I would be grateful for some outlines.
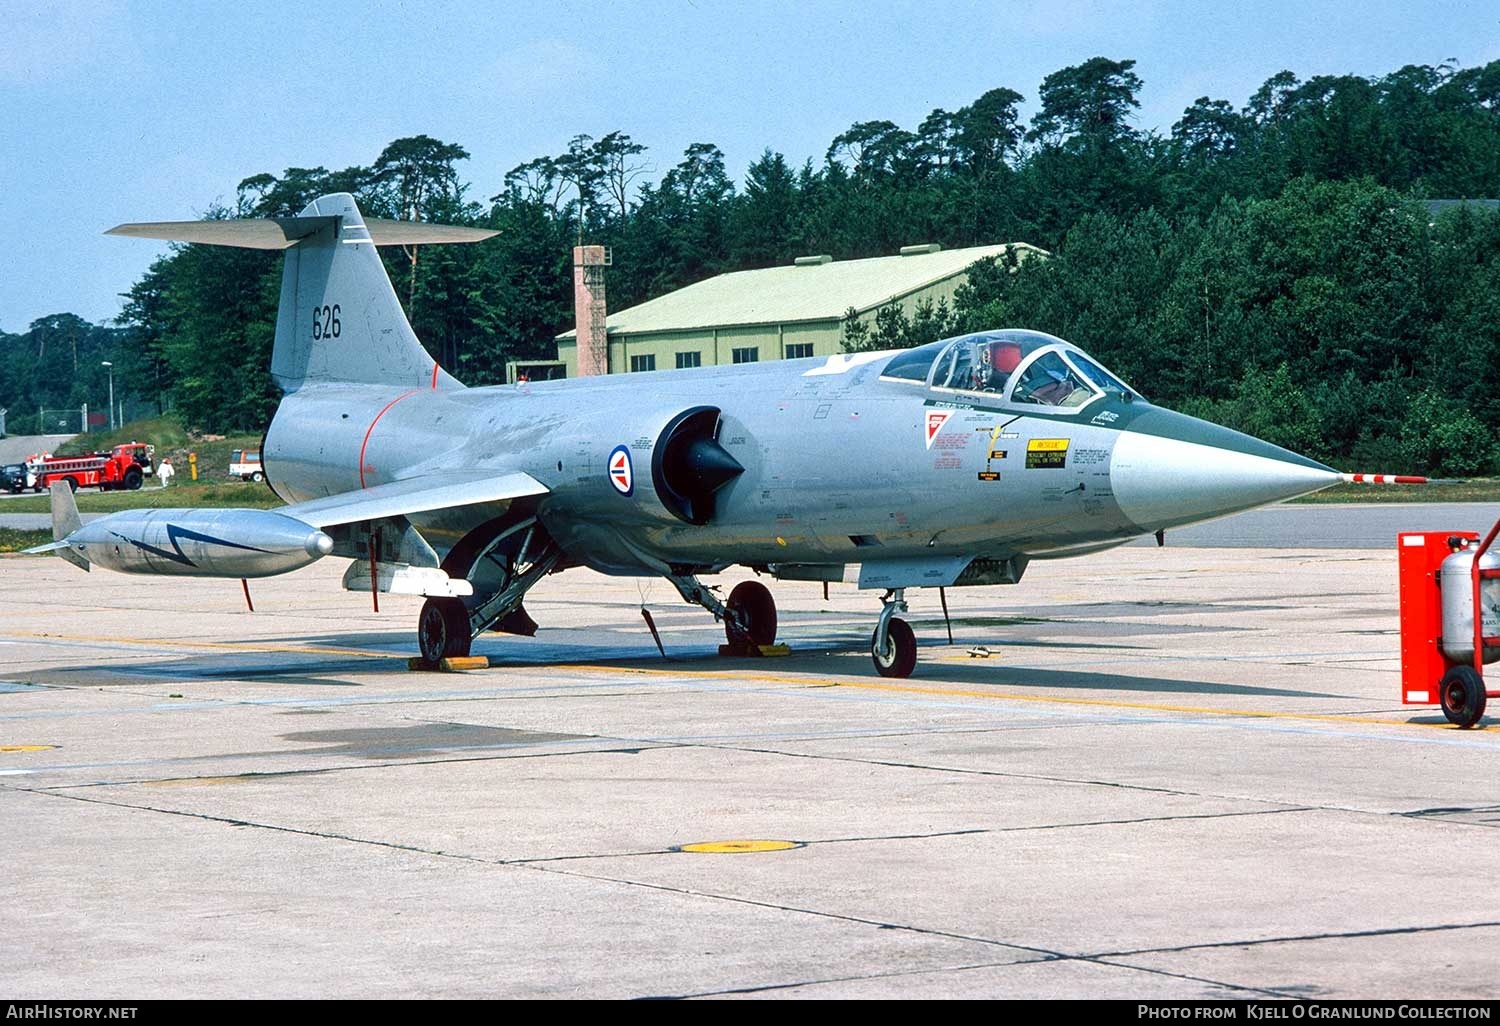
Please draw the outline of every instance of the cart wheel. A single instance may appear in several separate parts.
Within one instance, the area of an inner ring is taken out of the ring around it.
[[[1486,693],[1483,677],[1470,666],[1456,666],[1446,672],[1440,681],[1440,698],[1442,710],[1449,721],[1462,728],[1472,727],[1483,717],[1486,705]]]

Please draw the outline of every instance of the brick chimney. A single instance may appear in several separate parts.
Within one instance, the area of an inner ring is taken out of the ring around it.
[[[578,376],[603,375],[609,373],[606,316],[605,268],[611,264],[610,250],[602,246],[578,246],[573,249],[577,358]]]

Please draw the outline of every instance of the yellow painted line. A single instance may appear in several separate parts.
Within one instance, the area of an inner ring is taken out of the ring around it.
[[[208,777],[150,780],[143,782],[146,786],[176,788],[186,788],[219,785],[246,781],[254,778],[247,776],[220,776],[218,777]]]
[[[831,687],[954,698],[969,698],[1200,715],[1390,726],[1411,726],[1444,729],[1459,729],[1446,722],[1427,724],[1403,720],[1277,711],[1249,710],[1027,694],[1002,691],[935,687],[727,671],[702,675],[754,683],[817,687]],[[105,643],[126,643],[233,651],[325,655],[344,655],[372,659],[399,658],[395,654],[360,650],[283,645],[261,645],[157,639],[127,639],[37,632],[18,636]],[[600,674],[680,678],[685,670],[660,670],[591,664],[555,665],[554,671]]]
[[[95,636],[64,634],[49,632],[31,632],[23,634],[10,634],[5,636],[54,639],[95,643],[126,644],[137,646],[159,645],[182,648],[274,653],[291,653],[325,655],[342,655],[376,659],[399,658],[395,653],[337,648],[329,648],[289,645],[263,645],[239,643],[158,639],[124,638],[117,636]]]
[[[1459,729],[1447,723],[1413,723],[1404,720],[1278,711],[1244,710],[1182,705],[1028,694],[991,690],[978,690],[918,685],[839,680],[824,678],[780,676],[729,671],[712,676],[754,683],[788,684],[809,687],[837,687],[851,689],[913,694],[947,698],[955,697],[1147,711],[1262,719],[1278,719],[1389,726],[1412,726],[1442,729]],[[632,668],[615,668],[597,665],[580,665],[556,669],[618,674],[623,673],[654,676],[681,677],[683,672]]]
[[[43,618],[61,613],[81,615],[88,614],[109,614],[129,612],[118,607],[74,607],[65,605],[49,606],[33,603],[14,610],[0,610],[0,617],[23,617],[27,616]]]
[[[52,750],[58,746],[52,745],[0,745],[0,753],[9,753],[32,752]]]
[[[784,840],[726,840],[711,842],[701,842],[681,846],[678,850],[684,852],[717,854],[750,853],[781,851],[802,847],[801,843]]]

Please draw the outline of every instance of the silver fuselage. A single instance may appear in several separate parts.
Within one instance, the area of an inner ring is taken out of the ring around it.
[[[1231,513],[1336,481],[1330,469],[1258,440],[1127,397],[1106,394],[1079,408],[1063,410],[1003,405],[997,397],[963,394],[881,377],[887,354],[873,358],[825,358],[457,390],[346,385],[306,386],[285,398],[265,440],[265,467],[276,493],[292,503],[444,471],[525,471],[548,488],[537,516],[574,562],[612,573],[660,573],[663,566],[708,569],[732,564],[829,565],[920,559],[1065,556],[1111,546],[1147,532]],[[719,442],[745,470],[716,494],[709,524],[686,524],[664,506],[651,480],[652,451],[665,424],[680,411],[706,404],[720,410]],[[439,553],[502,510],[478,505],[410,517]],[[626,495],[607,472],[612,452],[628,448],[634,479]]]

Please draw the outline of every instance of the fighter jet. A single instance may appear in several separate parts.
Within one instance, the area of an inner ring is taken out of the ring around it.
[[[1349,476],[1248,435],[1160,408],[1076,345],[1042,332],[1010,328],[965,335],[906,350],[488,387],[466,387],[435,363],[413,333],[377,254],[376,245],[479,241],[493,232],[363,218],[351,195],[319,197],[292,219],[121,224],[112,234],[286,251],[271,371],[284,394],[262,446],[265,477],[286,506],[275,510],[169,509],[119,512],[82,526],[67,488],[54,489],[54,543],[43,547],[76,564],[133,573],[248,578],[285,573],[329,556],[351,560],[342,582],[348,590],[426,596],[417,624],[418,651],[431,662],[466,654],[482,632],[535,633],[522,599],[543,576],[581,566],[612,575],[661,576],[724,624],[729,651],[753,651],[777,638],[777,607],[765,584],[743,581],[723,599],[701,580],[738,564],[774,580],[841,581],[857,567],[858,586],[883,595],[869,648],[879,674],[905,678],[917,664],[917,641],[905,620],[907,589],[1018,584],[1031,563],[1098,552],[1136,538],[1316,491]]]

